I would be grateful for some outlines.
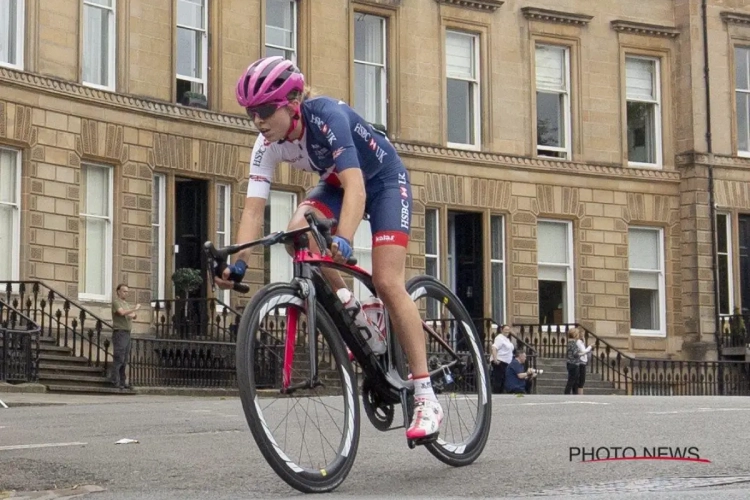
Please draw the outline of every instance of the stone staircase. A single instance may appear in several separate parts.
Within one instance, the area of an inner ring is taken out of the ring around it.
[[[536,382],[536,394],[564,394],[564,390],[567,382],[567,374],[566,361],[563,359],[547,358],[538,358],[536,368],[544,370],[543,374],[537,377]],[[615,389],[613,383],[603,381],[601,376],[588,372],[586,376],[586,381],[584,387],[584,395],[625,395],[627,391],[620,389]]]

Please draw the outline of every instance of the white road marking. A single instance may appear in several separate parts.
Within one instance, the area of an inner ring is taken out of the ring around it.
[[[699,408],[697,409],[679,410],[675,411],[653,412],[647,412],[650,414],[660,415],[673,414],[698,413],[716,412],[723,411],[750,411],[750,408]]]
[[[559,402],[537,403],[521,403],[520,405],[532,406],[543,405],[555,405],[574,404],[578,404],[601,405],[610,405],[611,403],[600,402],[584,401],[566,401],[564,402]]]
[[[27,449],[44,448],[53,447],[76,446],[82,446],[88,444],[83,442],[71,442],[69,443],[52,443],[32,444],[22,445],[0,446],[0,451]]]

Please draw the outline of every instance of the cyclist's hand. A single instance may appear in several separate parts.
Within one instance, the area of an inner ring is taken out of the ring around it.
[[[350,242],[346,239],[335,234],[332,238],[332,243],[330,248],[331,256],[335,262],[344,263],[350,258],[352,254],[352,250]]]
[[[242,260],[238,260],[238,261],[224,269],[221,277],[214,277],[215,284],[221,289],[232,289],[236,282],[241,282],[246,270],[246,263]]]

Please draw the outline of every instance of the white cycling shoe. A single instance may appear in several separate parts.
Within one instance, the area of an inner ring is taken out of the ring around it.
[[[443,411],[439,402],[430,400],[425,398],[415,398],[413,418],[411,424],[406,432],[407,439],[414,440],[429,440],[438,434],[440,425],[443,419]]]

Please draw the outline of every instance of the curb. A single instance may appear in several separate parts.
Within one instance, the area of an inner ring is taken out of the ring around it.
[[[0,382],[0,393],[47,393],[46,385],[35,383],[10,384],[6,382]]]
[[[215,397],[239,397],[239,389],[213,388],[201,388],[179,387],[132,387],[137,395],[152,395],[175,396]]]

